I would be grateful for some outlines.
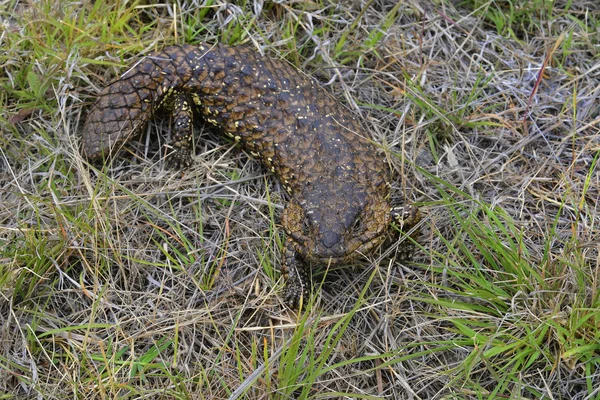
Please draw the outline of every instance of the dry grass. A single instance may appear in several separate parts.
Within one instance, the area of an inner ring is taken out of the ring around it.
[[[283,2],[241,1],[236,7],[219,0],[165,5],[88,2],[1,2],[0,141],[0,393],[0,398],[225,398],[554,399],[600,399],[600,172],[600,7],[596,1],[474,0],[460,3],[403,1]],[[396,176],[394,197],[418,202],[426,214],[414,262],[406,263],[394,256],[399,244],[389,244],[365,263],[315,276],[324,285],[310,311],[298,316],[282,305],[279,266],[283,230],[277,225],[285,200],[278,183],[231,141],[208,129],[197,139],[195,167],[176,175],[157,156],[168,128],[168,118],[155,120],[131,152],[101,171],[88,166],[77,153],[77,133],[96,92],[141,55],[169,44],[218,40],[232,44],[245,42],[270,55],[285,58],[316,78],[363,117],[372,135],[387,151]]]

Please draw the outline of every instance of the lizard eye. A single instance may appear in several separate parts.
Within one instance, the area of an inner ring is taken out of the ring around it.
[[[360,216],[356,218],[352,226],[352,232],[356,234],[357,234],[363,231],[363,220]]]
[[[309,223],[308,219],[305,218],[303,221],[302,225],[302,229],[303,235],[308,236],[309,234]]]

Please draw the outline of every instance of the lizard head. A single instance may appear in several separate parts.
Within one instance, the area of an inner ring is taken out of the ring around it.
[[[291,238],[295,250],[301,258],[307,261],[322,264],[330,264],[334,265],[347,262],[366,254],[379,245],[386,238],[392,217],[388,201],[383,197],[376,197],[368,198],[364,194],[356,193],[349,193],[345,196],[322,196],[323,192],[316,190],[302,196],[301,200],[294,198],[288,203],[282,218],[282,223],[287,234]]]

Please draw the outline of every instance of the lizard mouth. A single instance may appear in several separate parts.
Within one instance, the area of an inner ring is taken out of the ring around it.
[[[382,243],[384,239],[384,235],[379,235],[367,241],[361,241],[355,238],[346,243],[330,248],[321,245],[313,246],[304,245],[294,240],[296,250],[303,259],[309,262],[324,265],[337,265],[344,264],[368,254],[376,247]]]

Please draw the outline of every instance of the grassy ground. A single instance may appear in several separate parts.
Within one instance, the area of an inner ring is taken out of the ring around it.
[[[233,398],[498,399],[600,399],[600,170],[600,5],[594,0],[355,1],[239,2],[234,6],[219,0],[170,2],[48,2],[0,1],[0,248],[0,399],[130,398],[199,399]],[[277,222],[285,201],[280,187],[259,165],[231,141],[208,129],[197,142],[194,168],[176,175],[156,155],[169,128],[168,118],[158,118],[141,138],[137,150],[102,170],[88,167],[77,151],[78,133],[95,94],[142,55],[170,44],[218,41],[234,44],[244,42],[269,55],[284,58],[316,78],[363,118],[370,133],[386,150],[395,173],[395,198],[418,202],[425,215],[413,262],[396,258],[397,242],[384,247],[364,263],[314,276],[323,286],[310,311],[297,316],[283,305],[279,264],[283,233]]]

